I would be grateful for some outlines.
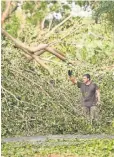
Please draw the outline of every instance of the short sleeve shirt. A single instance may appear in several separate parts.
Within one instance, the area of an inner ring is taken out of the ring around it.
[[[97,85],[96,84],[92,82],[88,85],[85,84],[80,82],[77,82],[77,87],[80,88],[82,95],[82,104],[83,106],[90,107],[96,105],[97,100],[96,97],[96,90],[98,90],[99,89]]]

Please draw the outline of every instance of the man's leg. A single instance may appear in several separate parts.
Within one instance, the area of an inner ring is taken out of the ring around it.
[[[90,107],[88,107],[84,106],[83,109],[83,114],[87,121],[90,121]]]
[[[93,120],[97,121],[98,119],[98,115],[97,106],[93,106],[90,108],[90,112],[91,124]]]

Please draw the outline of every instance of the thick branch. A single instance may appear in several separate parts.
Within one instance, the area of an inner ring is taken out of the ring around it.
[[[8,17],[7,15],[6,20],[10,18],[12,14],[12,13],[16,11],[18,7],[18,2],[15,7],[14,5],[14,7],[11,11],[9,15],[8,13]]]
[[[30,61],[33,59],[29,54],[23,53],[24,56]]]
[[[45,52],[45,50],[41,50],[39,51],[35,53],[34,54],[34,55],[39,56]],[[25,55],[30,62],[33,58],[29,55],[27,54],[26,54]]]
[[[16,46],[25,51],[29,53],[30,52],[32,51],[33,52],[31,53],[36,52],[34,55],[36,56],[37,55],[35,54],[40,55],[45,52],[43,51],[45,50],[47,51],[50,52],[56,56],[60,59],[64,61],[67,59],[62,55],[60,54],[55,50],[50,47],[46,47],[49,45],[47,44],[42,44],[37,47],[34,47],[32,48],[28,46],[17,40],[8,33],[3,29],[2,28],[2,33],[7,37],[13,41],[16,45]],[[39,52],[38,53],[39,50],[43,50]]]
[[[5,20],[8,16],[11,4],[11,1],[6,1],[6,8],[2,15],[1,20],[1,21],[2,26]]]
[[[59,53],[54,49],[50,47],[46,47],[45,50],[51,53],[63,61],[66,61],[66,57],[65,57]]]
[[[45,52],[45,49],[38,51],[34,53],[36,56],[39,56]]]
[[[25,55],[28,59],[28,57],[31,59],[35,59],[37,63],[38,63],[51,74],[51,70],[50,69],[39,57],[34,54],[34,55],[29,53],[27,50],[23,49],[22,49],[26,54]],[[30,57],[31,57],[32,58],[30,58]]]
[[[37,62],[38,63],[44,68],[47,70],[48,70],[48,71],[51,75],[51,72],[48,66],[42,61],[41,61],[39,57],[35,55],[32,55],[32,56]]]
[[[17,40],[13,37],[7,32],[3,29],[2,28],[2,33],[8,38],[12,40],[15,44],[16,46],[23,49],[23,48],[27,50],[28,51],[29,51],[29,47],[21,42]]]
[[[65,57],[65,55],[63,54],[58,50],[54,48],[52,49],[62,56]]]
[[[45,52],[45,50],[41,50],[35,53],[34,54],[34,55],[39,56]],[[24,54],[26,58],[30,61],[33,59],[30,55],[26,54]]]
[[[47,51],[54,55],[58,58],[63,61],[67,61],[67,58],[60,52],[58,50],[51,47],[48,47],[43,50],[39,51],[34,54],[35,56],[39,56],[45,52],[46,51]],[[25,55],[29,60],[30,61],[34,58],[30,56],[31,55],[26,54]],[[68,64],[70,64],[74,65],[74,62],[73,61],[69,61]],[[23,51],[25,51],[24,49]]]
[[[2,28],[2,33],[7,37],[13,41],[16,45],[17,46],[22,49],[28,50],[27,51],[32,53],[42,50],[48,46],[48,44],[41,44],[36,47],[30,47],[25,44],[24,44],[20,41],[11,36],[8,32],[3,29]]]

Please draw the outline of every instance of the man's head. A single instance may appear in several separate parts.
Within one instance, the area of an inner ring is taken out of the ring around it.
[[[83,77],[83,83],[85,83],[85,84],[89,82],[90,80],[91,79],[89,74],[84,74]]]

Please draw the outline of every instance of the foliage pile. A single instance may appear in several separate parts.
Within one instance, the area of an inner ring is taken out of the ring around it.
[[[27,23],[21,31],[18,37],[21,41],[25,42],[29,45],[36,45],[42,43],[51,43],[70,60],[74,61],[74,66],[69,65],[58,60],[55,56],[51,55],[47,52],[39,57],[49,65],[53,73],[51,77],[46,70],[38,66],[35,61],[29,62],[23,55],[23,51],[15,47],[13,43],[4,37],[2,39],[2,113],[2,136],[32,135],[35,134],[54,134],[77,133],[97,133],[102,132],[109,133],[113,133],[114,129],[114,98],[113,96],[114,92],[113,83],[114,79],[113,72],[113,55],[114,49],[112,39],[110,35],[112,31],[106,27],[105,23],[93,25],[93,20],[89,19],[72,18],[59,27],[53,32],[52,30],[48,32],[46,28],[42,33],[36,26],[31,23]],[[85,124],[80,103],[80,91],[68,81],[67,70],[72,69],[75,76],[81,77],[84,73],[90,73],[93,77],[92,79],[99,85],[101,92],[101,103],[99,117],[99,124],[92,126],[88,124]],[[8,32],[12,34],[18,31],[18,21],[13,15],[5,26]],[[8,24],[13,25],[12,29]],[[13,24],[10,24],[12,20]],[[13,35],[17,37],[17,34]]]

